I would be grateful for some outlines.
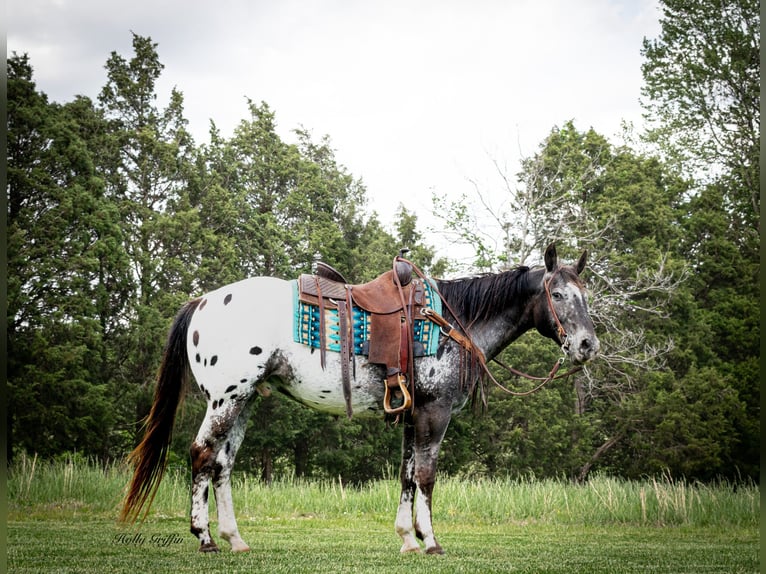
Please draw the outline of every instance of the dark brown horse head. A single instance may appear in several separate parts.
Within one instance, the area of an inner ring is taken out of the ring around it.
[[[588,309],[586,292],[580,276],[586,266],[587,252],[583,252],[575,265],[559,265],[555,244],[551,244],[546,249],[544,258],[546,270],[543,279],[543,291],[539,298],[535,315],[536,327],[540,333],[555,340],[569,356],[575,365],[582,364],[596,357],[600,346]]]

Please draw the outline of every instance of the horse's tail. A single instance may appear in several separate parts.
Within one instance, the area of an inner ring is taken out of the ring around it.
[[[199,305],[200,299],[195,299],[184,305],[175,317],[169,333],[161,366],[159,370],[152,408],[145,424],[145,433],[142,440],[129,456],[128,460],[134,467],[134,473],[120,515],[120,521],[135,522],[144,508],[143,517],[148,513],[165,470],[172,434],[176,412],[183,400],[189,376],[189,363],[186,346],[188,328],[192,315]]]

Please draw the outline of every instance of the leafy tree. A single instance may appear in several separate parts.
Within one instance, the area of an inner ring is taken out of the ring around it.
[[[118,213],[105,197],[104,182],[97,172],[98,139],[104,134],[104,120],[86,97],[65,105],[49,104],[45,95],[36,92],[28,57],[14,55],[8,62],[9,91],[8,140],[9,241],[8,246],[9,283],[8,302],[9,380],[11,408],[9,446],[14,444],[48,454],[77,449],[101,456],[111,456],[122,446],[110,431],[115,421],[109,402],[111,358],[109,341],[120,333],[115,318],[124,310],[125,294],[119,286],[127,273],[127,261],[119,247],[121,242]]]
[[[365,187],[337,163],[328,137],[315,143],[307,129],[296,130],[297,144],[286,143],[277,132],[276,114],[264,103],[249,102],[249,118],[241,121],[230,139],[224,139],[213,124],[210,144],[196,150],[188,200],[199,216],[196,229],[191,235],[191,250],[196,254],[199,273],[198,292],[252,275],[274,275],[289,279],[310,270],[313,262],[320,259],[337,267],[353,282],[371,279],[389,267],[401,244],[412,245],[427,270],[433,258],[433,249],[423,244],[416,230],[416,216],[402,211],[398,239],[385,231],[375,215],[364,215]],[[390,449],[390,434],[380,434],[381,421],[338,421],[277,396],[256,399],[247,438],[240,451],[237,466],[259,474],[268,483],[274,474],[293,470],[298,476],[343,476],[343,480],[362,480],[374,477],[385,465],[369,466],[380,446],[386,454]],[[200,423],[198,418],[182,419],[180,436],[190,439],[196,429],[186,428]],[[188,447],[188,442],[178,441],[179,457]]]
[[[210,144],[195,148],[192,168],[189,180],[189,200],[197,213],[197,226],[190,232],[190,250],[196,257],[194,264],[197,276],[191,292],[202,293],[244,278],[240,264],[241,252],[238,248],[235,223],[240,215],[237,197],[230,189],[237,180],[237,166],[231,146],[223,139],[214,124],[210,131]]]
[[[107,184],[107,193],[118,209],[122,222],[123,248],[128,255],[132,272],[130,310],[126,318],[133,327],[120,358],[122,368],[118,375],[121,382],[134,392],[125,396],[125,403],[135,405],[134,419],[141,420],[149,412],[152,386],[165,335],[166,323],[190,291],[193,270],[185,237],[194,217],[184,195],[188,173],[188,159],[193,143],[185,128],[186,122],[183,116],[183,97],[176,89],[172,90],[167,108],[159,109],[153,102],[158,98],[154,88],[163,68],[159,60],[155,44],[148,38],[133,34],[134,57],[128,61],[114,51],[106,63],[107,83],[98,97],[110,126],[110,144],[115,153],[102,168]]]
[[[735,217],[732,224],[740,240],[757,250],[757,233],[760,224],[759,163],[760,135],[760,3],[756,0],[663,0],[660,38],[644,40],[642,53],[645,59],[642,70],[645,83],[642,102],[653,125],[649,135],[674,160],[680,164],[685,173],[706,182],[721,178],[726,181],[728,212]]]
[[[602,344],[601,358],[571,379],[575,389],[570,399],[555,399],[564,386],[544,391],[544,396],[521,399],[493,396],[491,434],[500,438],[480,451],[488,453],[481,459],[489,473],[501,468],[508,472],[565,473],[583,480],[595,466],[630,476],[663,466],[675,473],[704,477],[726,473],[737,443],[738,425],[742,418],[741,396],[736,392],[721,393],[725,378],[706,388],[699,385],[699,376],[680,363],[687,354],[685,346],[696,328],[694,302],[689,292],[690,276],[683,249],[689,185],[655,157],[641,155],[626,147],[615,147],[593,131],[581,132],[570,122],[553,130],[536,155],[524,161],[518,189],[508,187],[509,178],[503,178],[504,187],[512,194],[509,211],[494,214],[501,229],[507,229],[504,262],[518,255],[538,253],[547,242],[555,239],[565,257],[574,257],[581,248],[589,249],[591,308]],[[550,343],[541,345],[526,336],[509,348],[503,357],[506,363],[536,365],[535,356],[546,356]],[[686,454],[698,453],[704,444],[711,456],[687,460],[678,456],[680,444],[687,445]],[[670,427],[671,411],[685,414],[694,424]],[[698,416],[698,404],[716,405],[716,416]]]
[[[202,254],[201,265],[203,270],[217,258],[238,269],[238,276],[271,275],[292,278],[300,271],[306,271],[315,259],[342,261],[350,257],[366,224],[359,207],[364,205],[364,188],[336,163],[327,138],[318,144],[312,142],[308,131],[298,130],[298,144],[287,144],[277,133],[275,115],[265,103],[256,104],[251,101],[249,105],[250,118],[240,122],[230,140],[224,140],[213,126],[211,133],[211,144],[201,150],[196,161],[197,169],[190,196],[192,204],[200,213],[204,240],[195,249],[204,248],[205,243],[216,246],[215,252]],[[218,263],[216,271],[223,271]]]
[[[727,380],[745,406],[742,416],[732,417],[736,439],[723,459],[731,470],[756,477],[759,473],[760,430],[760,392],[758,364],[760,357],[760,325],[757,319],[760,296],[760,18],[759,3],[752,0],[690,2],[663,0],[660,38],[643,42],[644,105],[653,128],[648,135],[691,183],[685,215],[680,221],[684,233],[680,251],[692,264],[689,298],[685,312],[688,321],[678,333],[687,350],[678,360],[680,372],[696,382],[699,371],[715,376],[715,383]]]

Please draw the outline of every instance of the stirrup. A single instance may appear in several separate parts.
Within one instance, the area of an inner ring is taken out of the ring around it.
[[[384,411],[388,414],[398,414],[410,408],[412,404],[412,399],[406,384],[406,376],[399,374],[397,378],[399,389],[403,394],[404,400],[401,406],[394,408],[391,407],[391,391],[387,381],[385,382]]]

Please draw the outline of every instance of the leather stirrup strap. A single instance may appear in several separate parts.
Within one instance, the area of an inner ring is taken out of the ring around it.
[[[320,358],[320,364],[322,369],[324,370],[326,366],[326,345],[325,322],[325,313],[324,300],[322,294],[319,276],[314,276],[316,284],[316,288],[318,297],[319,319]]]
[[[346,405],[346,413],[349,419],[352,417],[351,392],[350,369],[350,346],[354,343],[349,341],[348,332],[348,310],[346,301],[337,301],[340,331],[341,365],[342,384],[344,397]]]
[[[402,361],[402,370],[407,372],[409,386],[411,395],[414,396],[415,389],[414,350],[414,323],[415,295],[417,291],[417,286],[420,281],[416,281],[409,293],[409,299],[406,311],[407,322],[406,326],[407,354],[406,361]]]
[[[355,359],[356,355],[355,331],[354,318],[354,305],[351,286],[347,284],[346,287],[346,295],[348,314],[348,326],[350,346],[350,355],[352,366],[352,376],[355,381],[356,379],[356,363]]]
[[[402,314],[399,361],[398,368],[389,368],[387,375],[384,399],[384,411],[389,414],[398,414],[410,408],[414,409],[414,403],[412,399],[414,395],[414,366],[410,356],[413,348],[412,305],[413,289],[410,289],[410,301],[406,300],[403,287],[396,271],[396,263],[400,260],[397,256],[393,261],[394,271],[392,279],[396,286],[400,301]],[[399,390],[403,396],[403,404],[393,409],[390,403],[392,392]]]

